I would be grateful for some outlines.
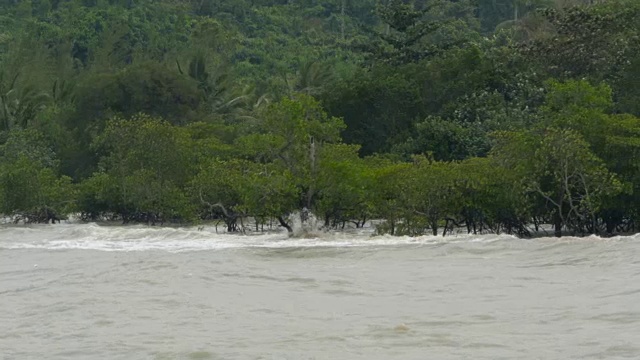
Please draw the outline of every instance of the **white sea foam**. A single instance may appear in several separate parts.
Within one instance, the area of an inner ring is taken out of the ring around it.
[[[244,248],[337,247],[371,247],[465,242],[490,242],[502,240],[515,240],[515,237],[504,235],[465,235],[441,237],[429,236],[414,237],[380,236],[373,236],[370,231],[351,232],[347,233],[335,232],[309,231],[304,233],[299,237],[290,237],[285,231],[260,234],[247,235],[216,233],[215,227],[196,228],[154,227],[139,225],[127,226],[100,225],[93,223],[87,224],[67,224],[23,226],[13,225],[0,227],[0,249],[48,249],[55,250],[78,249],[109,251],[135,251],[158,250],[174,252]]]

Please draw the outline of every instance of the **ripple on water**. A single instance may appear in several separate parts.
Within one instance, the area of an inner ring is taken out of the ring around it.
[[[474,342],[476,343],[472,343],[464,345],[463,346],[464,348],[475,349],[499,348],[507,348],[507,346],[500,344],[494,343],[478,342]]]
[[[215,353],[207,351],[194,351],[192,352],[181,353],[169,352],[155,352],[151,354],[152,358],[155,360],[219,360],[224,358]]]
[[[630,359],[638,359],[638,355],[640,352],[640,347],[635,345],[627,344],[622,345],[618,345],[609,347],[604,350],[605,351],[599,352],[591,353],[584,356],[584,358],[609,359],[619,358]]]
[[[601,296],[598,297],[601,298],[621,297],[624,297],[637,294],[640,294],[640,289],[635,289],[633,290],[629,290],[613,294],[609,294]]]
[[[214,354],[210,352],[206,351],[195,351],[197,352],[193,352],[186,354],[189,359],[195,360],[214,359]]]
[[[628,324],[640,322],[640,312],[614,312],[616,313],[611,313],[598,315],[590,318],[593,320],[597,320],[602,321],[619,324]]]
[[[256,254],[264,257],[290,259],[303,259],[326,258],[332,258],[349,251],[342,247],[299,247],[291,246],[293,247],[281,248],[261,248]]]

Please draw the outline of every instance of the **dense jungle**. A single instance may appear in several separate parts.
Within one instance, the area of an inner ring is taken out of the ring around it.
[[[38,223],[55,222],[77,213],[83,221],[116,220],[126,223],[181,224],[221,221],[229,232],[274,222],[291,229],[290,214],[305,208],[316,214],[326,228],[359,227],[376,218],[378,232],[398,235],[445,234],[452,229],[531,236],[547,223],[556,234],[613,234],[639,231],[640,217],[640,1],[631,0],[0,0],[0,213],[15,222]]]

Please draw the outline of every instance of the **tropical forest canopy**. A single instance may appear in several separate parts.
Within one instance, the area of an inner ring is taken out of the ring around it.
[[[331,228],[350,223],[361,226],[370,219],[382,220],[377,232],[414,235],[444,233],[453,226],[466,227],[470,232],[491,231],[527,235],[541,224],[553,224],[556,232],[608,234],[636,229],[640,219],[640,2],[635,0],[61,0],[0,0],[0,213],[23,222],[50,222],[78,212],[84,220],[112,219],[149,223],[191,223],[215,219],[224,221],[230,231],[241,230],[242,218],[261,223],[275,221],[288,228],[290,213],[307,206]]]

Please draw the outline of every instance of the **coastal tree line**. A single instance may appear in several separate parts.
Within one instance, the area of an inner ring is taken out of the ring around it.
[[[635,231],[640,217],[640,59],[640,4],[635,1],[545,0],[456,1],[444,0],[316,1],[238,0],[216,1],[33,1],[0,1],[0,174],[0,213],[18,222],[54,222],[76,213],[87,221],[109,219],[148,224],[222,222],[229,232],[275,224],[291,230],[290,214],[308,207],[327,228],[360,227],[372,219],[381,220],[376,231],[397,235],[446,234],[457,227],[472,232],[500,232],[529,236],[544,224],[552,224],[555,234],[608,234]]]

